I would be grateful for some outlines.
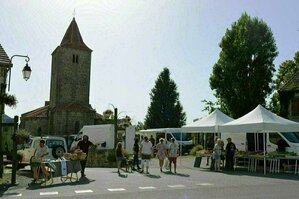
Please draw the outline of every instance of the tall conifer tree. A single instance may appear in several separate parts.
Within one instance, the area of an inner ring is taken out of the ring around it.
[[[152,128],[171,128],[180,127],[184,125],[186,121],[186,115],[181,104],[179,100],[179,94],[177,91],[177,87],[174,81],[170,77],[170,73],[168,68],[164,68],[156,80],[155,85],[150,94],[151,101],[145,120],[145,126],[147,129]]]

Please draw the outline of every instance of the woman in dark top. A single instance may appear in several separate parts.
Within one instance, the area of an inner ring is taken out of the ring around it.
[[[117,173],[120,174],[121,163],[124,158],[123,150],[122,147],[122,143],[120,142],[118,142],[115,153],[116,158],[117,168],[118,168]],[[127,169],[126,170],[127,172]]]

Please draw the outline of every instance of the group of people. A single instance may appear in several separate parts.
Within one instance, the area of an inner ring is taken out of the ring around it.
[[[162,172],[163,170],[164,161],[166,158],[169,162],[169,164],[168,164],[170,172],[172,172],[172,163],[174,166],[174,171],[176,174],[176,165],[178,154],[179,146],[174,142],[174,138],[171,139],[169,144],[164,143],[165,140],[162,138],[159,139],[159,143],[155,146],[147,136],[144,136],[141,140],[140,142],[138,138],[135,138],[135,140],[133,148],[133,169],[135,170],[139,170],[142,174],[144,171],[144,166],[145,168],[145,173],[148,174],[149,164],[151,158],[154,153],[154,150],[157,150],[156,155],[159,160],[160,171]],[[139,163],[139,159],[141,156],[141,167],[140,169]]]
[[[159,143],[156,146],[152,143],[153,141],[152,137],[150,140],[147,136],[144,136],[139,142],[139,138],[135,138],[133,148],[133,170],[137,170],[141,173],[146,172],[144,173],[149,174],[149,166],[150,160],[154,153],[155,148],[157,152],[156,154],[159,161],[160,170],[162,173],[162,169],[166,158],[169,162],[168,166],[171,173],[172,171],[171,165],[174,164],[174,171],[176,174],[176,165],[178,154],[179,147],[174,141],[173,137],[168,145],[164,143],[164,139],[162,138],[159,139]],[[82,140],[77,144],[76,148],[80,149],[87,154],[85,159],[80,161],[81,165],[81,177],[85,177],[85,169],[87,160],[88,152],[90,148],[93,144],[89,139],[87,135],[84,135]],[[43,162],[44,157],[49,154],[48,148],[45,144],[45,140],[41,140],[39,145],[35,151],[34,156],[35,160],[39,162]],[[115,154],[117,166],[117,172],[120,173],[121,164],[124,159],[124,151],[122,147],[122,143],[120,142],[116,146]],[[41,168],[47,181],[49,175],[46,170],[45,164],[41,163]],[[34,174],[34,181],[37,181],[38,177],[38,166],[33,168]],[[139,165],[139,158],[141,158],[141,168]]]
[[[233,143],[231,138],[227,138],[227,142],[228,142],[224,150],[224,142],[220,139],[217,136],[215,139],[215,145],[213,149],[213,160],[215,161],[214,165],[215,171],[221,171],[221,164],[224,165],[224,159],[225,161],[225,169],[228,170],[233,170],[234,168],[234,156],[236,149],[237,151],[235,144]]]

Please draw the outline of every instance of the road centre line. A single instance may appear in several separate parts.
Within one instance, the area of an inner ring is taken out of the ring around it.
[[[214,184],[208,183],[199,183],[195,185],[202,186],[212,186]]]
[[[153,186],[150,186],[146,187],[138,187],[139,189],[146,190],[151,189],[155,189],[157,188]]]
[[[91,193],[94,191],[92,190],[88,189],[90,190],[75,190],[75,193],[79,194],[84,193]]]
[[[40,195],[58,195],[58,192],[56,191],[54,192],[40,192]]]
[[[119,191],[126,191],[126,189],[122,188],[111,188],[106,190],[113,192],[116,191],[114,192]]]
[[[187,186],[184,185],[167,185],[168,187],[173,188],[182,188]]]
[[[22,193],[5,193],[1,196],[15,197],[21,197],[22,195]]]

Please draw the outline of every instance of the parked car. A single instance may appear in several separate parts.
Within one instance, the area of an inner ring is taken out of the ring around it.
[[[45,140],[45,143],[49,150],[49,154],[44,158],[47,159],[58,159],[58,158],[63,156],[64,152],[66,152],[67,146],[65,138],[61,137],[54,137],[50,136],[48,137],[33,137],[31,140],[31,142],[26,144],[22,146],[22,149],[18,150],[19,151],[17,152],[22,154],[22,160],[20,164],[24,165],[22,166],[29,165],[30,163],[30,161],[37,147],[42,139]]]

